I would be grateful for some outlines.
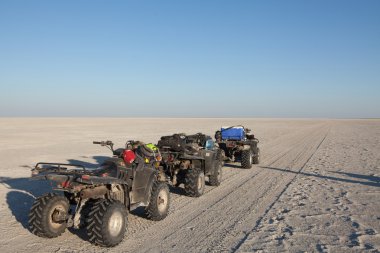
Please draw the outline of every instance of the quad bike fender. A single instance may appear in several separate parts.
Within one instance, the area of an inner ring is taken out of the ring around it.
[[[152,190],[152,186],[153,188],[154,181],[158,179],[158,173],[156,170],[155,173],[153,173],[149,179],[146,191],[144,197],[144,201],[142,202],[146,205],[150,204],[149,203],[150,197]]]
[[[247,150],[251,149],[251,145],[243,145],[243,149],[241,150]]]
[[[148,167],[140,171],[136,171],[135,176],[133,180],[132,186],[132,190],[130,194],[131,204],[140,203],[141,203],[145,206],[148,205],[150,194],[151,189],[154,181],[158,176],[158,171],[152,167]]]
[[[215,163],[217,159],[217,154],[215,151],[203,150],[202,151],[202,156],[204,157],[204,161],[202,165],[202,169],[203,169],[205,175],[209,175],[213,172],[215,165]]]
[[[258,141],[252,140],[254,141],[250,141],[249,146],[253,154],[256,155],[258,151]]]

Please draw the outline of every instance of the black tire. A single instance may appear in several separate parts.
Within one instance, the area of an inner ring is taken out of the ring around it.
[[[252,153],[251,149],[247,149],[249,150],[243,150],[241,153],[241,164],[242,168],[249,169],[252,167],[253,160]]]
[[[212,173],[209,177],[209,182],[211,186],[219,186],[221,184],[222,178],[222,161],[218,160],[216,162],[215,160],[215,165],[214,169]]]
[[[203,195],[205,188],[205,176],[203,171],[199,169],[191,169],[187,171],[185,181],[185,191],[188,196],[194,197],[198,197],[202,195]]]
[[[163,219],[168,215],[170,202],[170,197],[169,188],[167,184],[167,183],[155,180],[152,186],[149,204],[148,205],[145,210],[147,217],[152,220],[158,221]]]
[[[217,141],[221,141],[222,136],[221,135],[221,131],[217,131],[215,132],[215,136],[214,136],[216,141],[219,142]]]
[[[221,161],[222,162],[222,166],[225,158],[225,154],[224,150],[219,148],[217,151],[216,155],[216,159]]]
[[[89,220],[89,215],[92,209],[94,204],[99,200],[96,199],[88,199],[82,208],[81,213],[80,229],[81,228],[86,228],[88,224],[87,225],[88,218]]]
[[[67,217],[69,209],[69,202],[66,197],[50,193],[48,194],[37,198],[31,208],[29,215],[29,228],[32,233],[36,235],[41,237],[52,238],[57,237],[62,234],[65,230],[67,226]]]
[[[258,147],[257,150],[256,154],[253,159],[253,164],[259,164],[260,160],[260,150]]]
[[[88,215],[86,222],[86,228],[88,237],[90,242],[100,246],[106,247],[110,247],[115,246],[121,242],[124,238],[128,222],[127,217],[127,211],[124,205],[120,201],[108,199],[100,199],[93,203],[90,208],[91,209]]]
[[[250,140],[254,140],[255,139],[254,135],[246,135],[247,139]]]

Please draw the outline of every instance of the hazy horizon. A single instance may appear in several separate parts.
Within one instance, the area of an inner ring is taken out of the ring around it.
[[[96,1],[0,1],[0,117],[112,117],[225,118],[380,118],[380,1],[261,1],[211,1],[169,1],[114,1],[110,2]]]
[[[351,117],[353,118],[343,117],[334,117],[336,118],[330,117],[180,117],[160,116],[162,117],[137,116],[133,117],[129,116],[0,116],[0,119],[59,119],[87,119],[85,118],[92,119],[207,119],[246,119],[269,120],[282,120],[280,119],[289,120],[379,120],[380,117],[364,118],[359,118]]]

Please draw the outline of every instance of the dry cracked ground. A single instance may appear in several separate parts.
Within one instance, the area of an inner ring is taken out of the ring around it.
[[[4,119],[0,120],[0,151],[1,165],[0,252],[380,252],[380,120],[305,120],[287,119]],[[191,198],[184,195],[182,189],[171,188],[171,207],[169,216],[164,221],[154,222],[146,219],[141,208],[129,214],[128,232],[123,242],[115,248],[100,248],[87,243],[84,231],[67,230],[60,238],[45,239],[34,236],[27,229],[27,215],[35,197],[50,190],[49,183],[29,181],[30,169],[37,161],[80,162],[92,168],[110,154],[106,151],[90,143],[94,140],[112,139],[119,147],[128,139],[138,139],[148,142],[156,142],[160,136],[180,132],[192,133],[203,132],[212,135],[221,125],[243,124],[252,129],[260,141],[262,153],[261,163],[251,169],[242,169],[236,164],[226,164],[223,169],[224,180],[219,187],[208,186],[204,195],[199,198]]]

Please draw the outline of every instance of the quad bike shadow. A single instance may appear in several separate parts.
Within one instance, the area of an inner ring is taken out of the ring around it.
[[[181,196],[185,196],[187,195],[185,189],[182,187],[175,187],[177,186],[170,185],[169,188],[171,194],[179,195]]]
[[[9,208],[12,214],[19,223],[26,229],[28,228],[28,217],[29,211],[31,207],[37,196],[40,196],[52,190],[51,186],[46,180],[45,182],[41,181],[30,181],[29,178],[11,178],[1,177],[0,182],[5,188],[10,189],[6,196],[6,201]]]
[[[106,161],[109,157],[105,156],[92,156],[91,158],[96,161],[93,163],[85,161],[73,159],[69,159],[67,160],[69,164],[72,164],[81,165],[87,168],[91,169],[95,169],[99,167],[99,165]]]

